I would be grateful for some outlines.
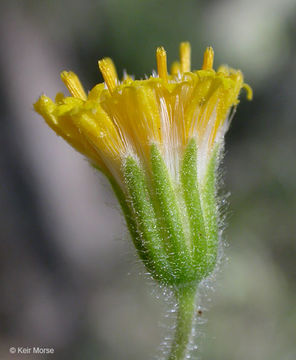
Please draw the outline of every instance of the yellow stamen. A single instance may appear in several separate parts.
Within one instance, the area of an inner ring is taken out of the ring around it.
[[[98,62],[99,68],[101,72],[105,82],[110,92],[111,94],[116,87],[118,82],[118,78],[115,66],[111,58],[105,58],[99,61]]]
[[[61,74],[61,78],[67,88],[73,97],[85,100],[87,99],[87,97],[83,87],[78,77],[74,72],[70,71],[71,72],[63,71]]]
[[[180,45],[180,63],[181,73],[188,72],[192,71],[191,70],[191,48],[189,42],[182,42]]]
[[[212,70],[213,68],[214,56],[214,52],[212,47],[207,47],[206,52],[205,50],[204,56],[202,68],[202,70]]]
[[[171,65],[171,74],[174,75],[178,75],[181,71],[181,69],[180,62],[176,61]]]
[[[252,100],[252,89],[245,83],[241,72],[224,66],[220,67],[217,72],[213,70],[214,53],[212,47],[206,48],[202,70],[190,71],[190,44],[186,42],[180,44],[180,62],[173,62],[170,75],[167,70],[167,54],[163,47],[157,47],[156,54],[158,77],[152,76],[144,80],[135,80],[126,74],[120,83],[114,64],[110,58],[103,58],[98,64],[105,82],[98,84],[86,95],[78,77],[72,72],[62,72],[61,78],[71,93],[71,97],[58,93],[54,102],[45,96],[41,96],[34,106],[35,110],[42,115],[49,126],[59,135],[98,166],[116,177],[119,182],[122,180],[121,163],[127,154],[134,154],[143,164],[150,159],[150,145],[154,143],[159,144],[167,161],[178,161],[179,155],[174,153],[185,148],[191,138],[195,138],[206,156],[211,153],[213,146],[222,139],[229,125],[228,119],[232,108],[238,104],[240,89],[245,88],[248,100]],[[174,174],[178,165],[174,162],[169,170]]]
[[[168,80],[167,65],[167,58],[165,49],[162,47],[158,47],[156,51],[157,69],[158,73],[160,78],[164,79],[166,81]]]
[[[242,88],[244,88],[246,90],[247,94],[247,98],[248,100],[252,100],[253,98],[253,92],[252,88],[247,84],[245,82],[242,86]]]

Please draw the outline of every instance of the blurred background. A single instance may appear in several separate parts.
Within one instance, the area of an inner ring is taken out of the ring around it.
[[[295,158],[296,106],[296,0],[290,0],[140,0],[63,0],[28,0],[24,1],[2,0],[0,6],[0,102],[1,106],[0,159],[0,227],[0,358],[4,360],[18,357],[9,353],[9,346],[38,346],[55,348],[55,355],[25,356],[31,359],[71,359],[138,360],[153,359],[166,331],[165,325],[166,300],[144,276],[142,267],[136,258],[112,193],[106,181],[92,170],[84,159],[48,129],[41,118],[33,112],[32,104],[43,92],[52,97],[59,91],[66,91],[58,75],[63,69],[76,71],[87,90],[102,80],[97,67],[97,60],[105,56],[113,57],[120,75],[124,69],[138,77],[150,74],[155,65],[155,47],[165,45],[170,63],[178,56],[179,41],[191,41],[193,68],[200,68],[205,47],[211,44],[215,50],[215,65],[226,63],[243,71],[247,82],[254,88],[254,100],[248,103],[243,93],[236,115],[226,139],[225,173],[223,191],[230,192],[225,239],[229,245],[226,249],[227,261],[218,279],[215,292],[205,297],[205,316],[209,320],[200,327],[201,359],[206,360],[294,360],[296,356],[296,181]]]

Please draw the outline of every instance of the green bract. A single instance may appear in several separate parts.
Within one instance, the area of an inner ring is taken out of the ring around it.
[[[206,173],[199,182],[197,165],[198,153],[196,141],[191,139],[185,151],[184,157],[181,161],[179,179],[178,183],[172,179],[156,144],[150,146],[150,168],[144,168],[137,159],[130,156],[125,159],[122,170],[127,193],[125,196],[121,190],[116,192],[124,214],[136,248],[148,271],[161,284],[175,287],[194,286],[209,274],[216,265],[218,244],[218,217],[216,195],[216,173],[218,153],[218,148],[214,149],[207,164]]]

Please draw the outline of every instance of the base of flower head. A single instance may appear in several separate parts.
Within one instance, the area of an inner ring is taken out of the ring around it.
[[[218,147],[212,151],[207,162],[206,172],[203,178],[199,178],[197,169],[198,155],[198,148],[195,140],[191,139],[185,150],[180,166],[179,182],[172,178],[161,154],[161,149],[155,144],[150,145],[150,152],[149,163],[144,166],[133,156],[129,156],[124,160],[122,168],[125,203],[123,210],[128,221],[132,220],[134,224],[132,234],[137,250],[147,269],[152,276],[162,284],[176,287],[194,284],[206,277],[213,269],[216,263],[218,244],[218,216],[216,196],[216,173],[218,154]]]

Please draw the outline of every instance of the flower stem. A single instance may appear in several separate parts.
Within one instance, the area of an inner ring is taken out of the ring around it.
[[[195,313],[195,306],[196,286],[182,288],[177,290],[176,294],[178,305],[177,321],[176,326],[175,334],[170,353],[168,360],[184,360],[189,350],[189,345],[191,338]]]

